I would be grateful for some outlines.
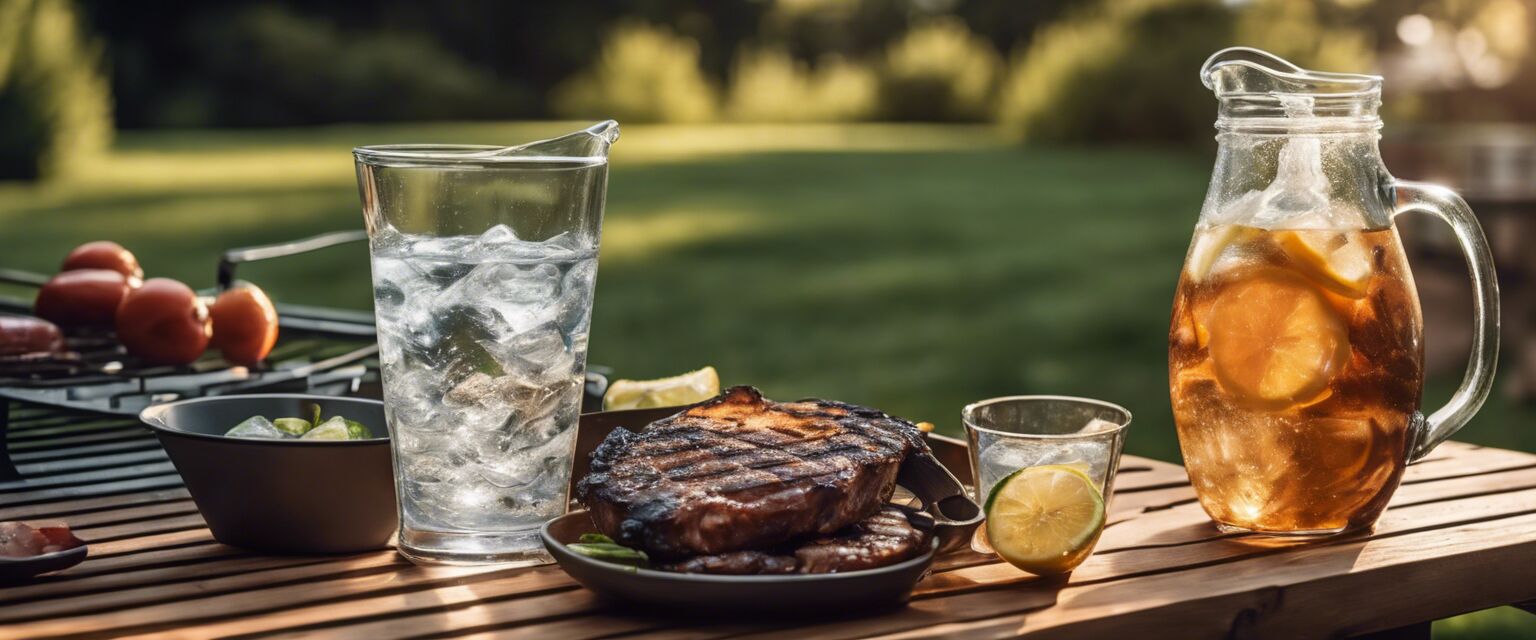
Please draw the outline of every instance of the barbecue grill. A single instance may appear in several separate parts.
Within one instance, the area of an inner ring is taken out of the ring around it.
[[[50,460],[47,450],[32,450],[28,444],[32,439],[58,437],[49,429],[95,417],[97,426],[72,439],[106,447],[102,450],[132,452],[152,447],[156,460],[164,460],[151,436],[134,419],[146,406],[185,398],[231,394],[288,392],[381,398],[373,313],[293,304],[276,304],[280,324],[279,342],[259,369],[227,363],[213,350],[188,366],[149,365],[128,354],[110,333],[72,334],[67,339],[68,353],[58,356],[0,359],[0,452],[0,480],[20,478],[15,465]],[[291,242],[227,250],[217,265],[217,288],[198,292],[211,296],[233,284],[239,266],[250,262],[279,259],[349,243],[367,241],[365,231],[337,231]],[[595,410],[607,385],[608,369],[589,366],[583,410]],[[0,267],[0,283],[40,288],[51,276]],[[32,300],[0,296],[0,313],[31,315]]]

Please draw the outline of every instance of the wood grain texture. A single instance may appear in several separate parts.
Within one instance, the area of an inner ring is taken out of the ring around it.
[[[906,608],[848,619],[715,621],[617,612],[553,566],[524,569],[414,567],[388,551],[342,556],[265,556],[215,543],[159,449],[114,421],[90,421],[81,431],[40,414],[11,435],[24,437],[23,479],[0,485],[0,519],[65,519],[91,544],[91,558],[77,567],[0,591],[0,638],[117,637],[306,637],[379,639],[402,637],[681,637],[913,638],[944,637],[1310,637],[1367,633],[1507,603],[1536,600],[1536,455],[1449,443],[1408,472],[1387,513],[1373,530],[1327,540],[1286,543],[1218,532],[1201,510],[1182,467],[1127,455],[1111,505],[1110,523],[1093,556],[1067,579],[1044,580],[969,551],[939,559]]]

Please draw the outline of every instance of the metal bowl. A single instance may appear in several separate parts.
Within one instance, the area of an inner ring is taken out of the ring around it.
[[[388,437],[349,441],[267,440],[223,437],[222,433],[255,414],[272,418],[309,415],[318,404],[324,416],[341,415],[361,422],[378,434],[387,433],[382,402],[375,400],[294,394],[265,394],[198,398],[151,406],[139,414],[142,421],[154,432],[183,479],[216,540],[229,545],[278,553],[344,553],[384,548],[399,525]]]

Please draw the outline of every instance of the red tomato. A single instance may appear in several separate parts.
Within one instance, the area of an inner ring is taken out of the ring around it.
[[[72,250],[64,261],[60,271],[70,271],[82,269],[105,269],[115,271],[131,278],[143,279],[143,271],[134,254],[115,242],[103,240],[85,243]]]
[[[131,293],[117,311],[116,324],[118,337],[129,352],[151,363],[166,364],[186,364],[197,360],[205,350],[211,337],[208,308],[190,287],[176,280],[165,278],[152,278]]]
[[[64,326],[111,327],[114,323],[117,309],[130,291],[139,285],[138,280],[124,275],[120,272],[103,269],[84,269],[63,272],[56,275],[40,289],[34,304],[34,311],[37,316]]]
[[[278,319],[274,306],[262,289],[250,283],[240,283],[219,295],[210,310],[213,334],[212,345],[220,349],[225,359],[232,363],[250,366],[260,363],[272,350],[278,335]]]
[[[30,523],[47,541],[42,550],[43,554],[70,549],[83,545],[84,541],[75,536],[67,524],[60,522],[49,522],[37,523]]]

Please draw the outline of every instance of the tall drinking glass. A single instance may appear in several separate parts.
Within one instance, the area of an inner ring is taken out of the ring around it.
[[[538,526],[565,511],[582,391],[610,145],[618,138],[618,124],[609,121],[567,136],[514,147],[414,145],[360,147],[353,151],[369,238],[386,415],[392,441],[400,515],[398,550],[413,561],[435,563],[496,563],[535,564],[549,561],[537,537]]]

